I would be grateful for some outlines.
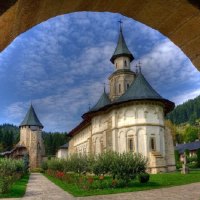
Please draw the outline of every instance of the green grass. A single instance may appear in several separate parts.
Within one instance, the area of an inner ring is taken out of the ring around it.
[[[180,172],[171,173],[161,174],[150,175],[150,180],[148,183],[142,184],[137,181],[139,180],[135,180],[130,183],[127,187],[121,188],[116,188],[88,190],[79,189],[75,184],[68,184],[60,180],[45,174],[46,177],[55,184],[64,190],[77,197],[80,196],[88,196],[95,195],[112,194],[117,193],[132,192],[146,190],[155,189],[159,188],[175,186],[193,183],[198,182],[200,182],[200,171],[193,171],[188,174],[180,174]]]
[[[9,193],[5,194],[0,194],[0,198],[14,198],[23,197],[26,191],[26,187],[29,179],[29,174],[24,176],[21,179],[16,181],[12,186]]]

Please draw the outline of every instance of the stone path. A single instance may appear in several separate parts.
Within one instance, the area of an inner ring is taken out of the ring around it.
[[[195,183],[182,186],[178,186],[169,188],[157,189],[137,192],[123,193],[119,194],[105,195],[86,197],[80,197],[76,198],[71,196],[71,195],[64,191],[54,184],[41,174],[37,173],[32,173],[34,174],[31,174],[29,182],[27,187],[27,191],[24,197],[23,198],[13,199],[11,200],[200,200],[200,183]],[[12,199],[8,199],[6,200],[10,200]]]

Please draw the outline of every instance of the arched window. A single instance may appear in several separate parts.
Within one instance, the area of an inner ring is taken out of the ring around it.
[[[127,84],[127,90],[129,88],[129,84]]]
[[[119,84],[119,93],[121,93],[121,84]]]
[[[127,67],[127,61],[125,59],[124,64],[124,66]]]
[[[156,150],[156,146],[155,137],[151,137],[150,140],[150,147],[152,151],[155,151]]]

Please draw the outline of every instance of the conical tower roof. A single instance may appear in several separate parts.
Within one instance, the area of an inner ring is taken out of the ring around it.
[[[128,101],[141,100],[153,100],[158,101],[164,103],[165,107],[165,112],[167,113],[173,109],[175,105],[174,103],[166,99],[165,99],[156,92],[148,82],[140,71],[137,76],[135,81],[133,82],[125,93],[114,102],[116,103],[120,103]]]
[[[43,128],[43,126],[41,122],[39,120],[32,105],[31,105],[23,121],[21,122],[20,127],[23,126],[37,126],[41,128]]]
[[[108,96],[105,91],[105,88],[103,93],[94,107],[91,108],[89,112],[96,111],[111,103],[111,102]]]
[[[141,72],[137,75],[137,76],[135,81],[131,84],[127,91],[120,97],[119,98],[117,101],[125,101],[133,99],[162,99],[162,98],[152,87],[147,81]]]
[[[123,35],[122,28],[120,25],[120,29],[118,41],[116,48],[110,60],[113,64],[114,62],[114,60],[118,57],[122,56],[126,56],[130,58],[130,63],[134,58],[132,54],[129,50],[127,46]]]

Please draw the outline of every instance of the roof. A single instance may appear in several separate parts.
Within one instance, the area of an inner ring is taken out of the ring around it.
[[[23,126],[38,126],[42,128],[43,128],[43,126],[41,122],[39,120],[32,105],[31,105],[23,121],[21,122],[20,127]]]
[[[167,113],[171,111],[175,106],[176,105],[172,102],[166,99],[165,99],[156,92],[148,82],[145,78],[140,69],[140,71],[137,75],[135,81],[132,82],[132,83],[125,93],[116,100],[115,103],[120,103],[129,101],[142,100],[151,100],[158,101],[164,103],[165,107],[165,113]]]
[[[183,152],[187,149],[190,150],[190,151],[199,149],[200,147],[200,141],[196,141],[194,142],[182,144],[179,144],[174,148],[180,152],[178,153],[185,153]]]
[[[25,149],[27,148],[23,145],[17,144],[13,149],[9,151],[1,152],[0,155],[3,156],[8,155],[14,152],[14,151],[18,149],[25,148]]]
[[[68,149],[69,144],[67,143],[59,147],[59,149]]]
[[[127,90],[122,96],[118,98],[117,102],[125,101],[135,99],[162,99],[162,98],[152,87],[147,81],[141,72],[137,74],[135,81],[133,81],[129,88]]]
[[[111,103],[111,102],[108,96],[105,91],[105,88],[103,93],[96,104],[95,105],[95,106],[91,108],[89,112],[92,111],[96,111],[105,106]]]
[[[114,61],[117,57],[124,56],[128,56],[130,59],[131,62],[134,58],[132,54],[129,50],[127,46],[123,35],[122,29],[120,26],[120,29],[118,41],[116,48],[110,60],[113,64],[114,62]]]

